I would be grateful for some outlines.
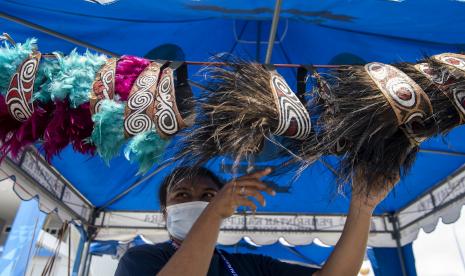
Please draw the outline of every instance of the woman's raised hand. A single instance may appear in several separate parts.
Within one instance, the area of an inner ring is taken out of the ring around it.
[[[235,210],[240,206],[248,207],[254,212],[256,211],[257,207],[252,198],[256,199],[263,207],[266,204],[265,199],[262,193],[265,192],[271,195],[275,196],[275,191],[260,180],[263,177],[271,173],[271,169],[267,168],[267,169],[248,174],[228,182],[211,201],[207,208],[213,213],[217,215],[222,219],[229,217],[234,214]]]

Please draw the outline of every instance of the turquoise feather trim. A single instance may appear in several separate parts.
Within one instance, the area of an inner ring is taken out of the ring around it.
[[[107,58],[105,56],[93,54],[88,51],[82,55],[78,54],[76,50],[74,50],[68,55],[63,57],[60,54],[57,59],[60,67],[58,73],[53,75],[49,87],[52,100],[63,100],[68,97],[71,108],[76,108],[82,104],[89,101],[90,94],[92,86],[96,73],[105,62]]]
[[[103,100],[99,112],[93,115],[92,119],[94,123],[94,128],[91,137],[91,142],[95,145],[100,156],[108,163],[114,157],[118,155],[120,149],[125,142],[124,129],[124,112],[125,108],[124,104],[111,100]]]
[[[32,51],[37,49],[37,39],[33,38],[27,40],[23,43],[18,43],[12,47],[8,42],[3,42],[3,47],[0,48],[0,92],[2,95],[6,95],[10,82],[12,77],[16,71],[18,66],[22,63],[22,61],[28,57]]]
[[[45,59],[43,58],[40,63],[34,87],[33,101],[39,100],[40,102],[47,103],[51,101],[51,93],[49,89],[49,86],[54,75],[58,74],[60,70],[59,62],[55,59]]]
[[[126,147],[124,152],[125,156],[131,163],[136,162],[139,164],[139,174],[143,174],[150,170],[151,167],[159,161],[162,157],[166,146],[168,141],[163,139],[153,130],[136,135],[132,138]]]

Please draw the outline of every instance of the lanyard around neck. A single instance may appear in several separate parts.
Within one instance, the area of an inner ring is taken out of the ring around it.
[[[237,272],[234,269],[231,264],[227,259],[222,252],[215,247],[215,250],[222,260],[224,265],[227,269],[231,276],[238,276]],[[176,242],[173,240],[171,240],[170,243],[173,249],[176,250],[181,246]]]

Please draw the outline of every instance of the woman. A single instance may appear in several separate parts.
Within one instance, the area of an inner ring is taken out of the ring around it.
[[[177,168],[161,185],[159,194],[161,208],[167,222],[167,229],[172,240],[162,244],[138,246],[129,249],[120,261],[115,275],[161,275],[259,275],[357,275],[362,263],[366,247],[372,213],[375,207],[386,195],[388,191],[383,191],[375,195],[365,196],[352,196],[349,212],[342,234],[332,253],[321,270],[282,262],[265,256],[250,254],[230,254],[215,248],[223,219],[231,216],[239,206],[246,206],[255,211],[257,207],[251,199],[257,200],[264,207],[266,203],[262,192],[275,196],[275,192],[259,180],[270,173],[270,169],[255,172],[241,177],[223,185],[214,174],[204,168],[195,175],[187,177],[189,168]],[[399,175],[392,178],[393,183],[398,181]]]

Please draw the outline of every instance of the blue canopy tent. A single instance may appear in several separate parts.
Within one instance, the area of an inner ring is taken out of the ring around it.
[[[289,1],[275,3],[268,1],[185,1],[179,0],[158,2],[136,1],[116,1],[103,6],[96,1],[73,0],[60,2],[42,0],[3,0],[0,4],[0,29],[18,41],[37,36],[41,52],[81,50],[88,48],[110,55],[130,54],[152,58],[163,49],[167,49],[168,55],[176,48],[175,58],[202,62],[218,52],[229,52],[244,58],[264,63],[331,64],[377,61],[383,62],[414,61],[426,54],[463,51],[465,47],[463,14],[465,6],[464,1],[372,1],[360,2],[338,0],[309,2]],[[37,187],[20,187],[17,192],[25,197],[35,193],[50,199],[44,210],[58,209],[65,215],[84,221],[93,238],[104,240],[128,240],[141,233],[155,241],[166,239],[166,234],[156,198],[157,188],[167,169],[147,177],[136,175],[137,167],[128,163],[123,156],[114,159],[108,167],[100,158],[80,155],[68,148],[52,161],[53,168],[49,166],[33,151],[27,151],[19,163],[10,165],[19,167],[20,173],[30,176],[38,183]],[[415,239],[420,227],[432,232],[440,216],[446,223],[455,221],[465,200],[464,170],[462,166],[465,162],[465,145],[461,143],[465,128],[461,127],[451,132],[446,139],[436,138],[424,142],[417,160],[411,172],[376,209],[369,244],[375,247],[392,247],[390,258],[397,260],[402,273],[407,274],[413,258],[408,258],[401,246],[407,246]],[[317,238],[329,244],[335,243],[344,223],[344,215],[348,209],[348,198],[337,194],[332,173],[324,163],[317,162],[290,186],[290,175],[277,179],[279,195],[269,201],[255,218],[240,213],[225,224],[223,244],[235,244],[246,235],[259,244],[273,244],[281,237],[291,244],[304,245]],[[291,86],[296,86],[296,70],[285,69],[281,71]],[[47,170],[54,180],[61,184],[50,187],[40,170]],[[195,74],[198,68],[192,65],[189,69],[192,80],[200,79]],[[220,164],[214,162],[212,166],[222,177]]]

